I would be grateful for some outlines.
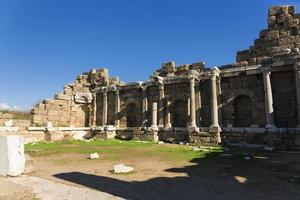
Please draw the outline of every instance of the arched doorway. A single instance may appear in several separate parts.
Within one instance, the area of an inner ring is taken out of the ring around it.
[[[130,103],[127,107],[126,115],[127,127],[136,127],[140,126],[138,118],[138,114],[139,110],[137,108],[136,104],[132,102],[133,103]]]
[[[234,126],[237,127],[248,127],[253,124],[252,106],[252,102],[250,97],[246,95],[241,95],[237,97],[236,98],[234,101]]]
[[[186,127],[187,123],[187,102],[184,102],[186,101],[180,99],[180,100],[175,101],[172,107],[171,113],[172,119],[172,126],[175,127]]]

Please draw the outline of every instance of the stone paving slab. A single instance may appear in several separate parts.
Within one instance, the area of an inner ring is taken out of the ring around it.
[[[38,199],[45,200],[100,200],[120,200],[124,198],[117,197],[110,194],[90,189],[73,186],[68,185],[47,180],[36,177],[30,176],[25,176],[25,175],[20,177],[10,178],[9,181],[15,184],[30,187],[35,194]]]

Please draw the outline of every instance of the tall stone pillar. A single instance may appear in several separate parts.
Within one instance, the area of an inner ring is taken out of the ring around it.
[[[265,103],[266,121],[266,128],[276,128],[274,118],[273,100],[271,84],[270,75],[271,74],[269,65],[262,65],[261,70],[263,74],[263,78],[265,95]]]
[[[196,100],[195,95],[195,77],[190,77],[189,79],[190,99],[190,121],[189,126],[194,127],[196,127],[196,113],[195,98]]]
[[[148,119],[147,118],[148,105],[147,92],[147,86],[143,86],[142,88],[143,94],[142,106],[143,120],[142,126],[145,126],[143,127],[147,126]]]
[[[295,72],[295,82],[296,86],[295,91],[296,89],[296,94],[297,104],[296,102],[297,110],[297,127],[300,128],[300,61],[299,61],[297,62],[296,62],[294,66]]]
[[[157,104],[158,103],[154,102],[152,104],[152,127],[155,128],[157,127]]]
[[[215,67],[211,71],[211,127],[219,127],[218,116],[218,110],[217,93],[217,85],[216,80],[217,82],[217,78],[219,75],[219,69]]]
[[[159,79],[159,102],[158,115],[159,113],[158,123],[159,127],[163,127],[164,125],[164,96],[165,98],[164,91],[164,84],[162,79],[162,77],[160,81]]]
[[[107,92],[105,89],[103,92],[103,112],[102,121],[103,119],[102,124],[102,126],[106,126],[107,124],[107,113],[108,109],[107,96]]]
[[[166,127],[170,128],[171,127],[172,127],[171,123],[171,119],[170,106],[171,102],[170,99],[167,99],[167,103],[166,108],[167,116]]]
[[[120,121],[118,117],[118,115],[120,111],[120,101],[119,90],[116,90],[115,93],[115,127],[119,127]]]
[[[201,84],[199,80],[199,84],[197,84],[196,88],[197,88],[195,92],[195,97],[196,97],[195,101],[196,105],[196,124],[199,128],[201,125],[201,115],[200,111],[202,103],[201,100],[201,95],[200,84]]]
[[[97,93],[93,93],[93,115],[92,122],[92,126],[96,126],[97,112],[97,101],[96,96],[97,98]]]
[[[216,67],[215,67],[211,69],[211,121],[210,132],[217,133],[217,142],[219,143],[221,142],[220,131],[218,116],[218,106],[217,87],[217,79],[219,76],[219,69]]]

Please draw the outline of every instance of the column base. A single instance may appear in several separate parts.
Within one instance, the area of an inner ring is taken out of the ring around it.
[[[189,125],[187,128],[189,133],[192,133],[197,132],[198,133],[199,132],[199,128],[195,125]]]
[[[166,126],[166,128],[171,128],[172,127],[171,123],[167,123]]]
[[[158,126],[156,125],[152,125],[150,128],[151,131],[158,131]]]
[[[220,126],[216,125],[211,125],[209,128],[209,132],[212,133],[216,133],[220,132]]]
[[[276,129],[277,128],[275,124],[268,124],[264,127],[267,129]]]

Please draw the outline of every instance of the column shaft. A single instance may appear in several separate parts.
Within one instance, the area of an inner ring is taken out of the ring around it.
[[[276,128],[274,120],[273,100],[272,93],[271,83],[270,76],[270,69],[266,67],[264,67],[263,70],[264,92],[265,90],[265,103],[266,121],[266,128]]]
[[[195,127],[196,125],[196,114],[195,97],[195,78],[190,78],[190,106],[190,126]]]
[[[297,110],[297,127],[300,128],[300,63],[296,63],[295,68],[295,74],[296,94],[297,104],[296,102]]]
[[[147,118],[148,104],[147,93],[147,89],[145,88],[143,88],[143,97],[142,106],[143,122],[142,126],[147,126],[148,119]]]
[[[170,106],[171,102],[169,98],[167,101],[166,110],[167,114],[167,118],[166,127],[172,127],[171,123],[171,119]]]
[[[118,113],[120,112],[120,100],[119,91],[117,90],[115,94],[115,127],[119,127],[119,125],[120,121],[118,117]]]
[[[154,102],[152,104],[152,126],[155,127],[157,126],[157,104],[158,103]]]
[[[159,111],[158,109],[159,114],[158,123],[159,121],[159,126],[162,127],[164,126],[164,96],[165,98],[164,93],[164,87],[163,83],[159,85]]]
[[[108,105],[107,100],[107,92],[103,92],[103,117],[102,121],[103,120],[102,124],[103,126],[107,125],[107,109]]]
[[[96,126],[97,114],[97,100],[96,96],[97,98],[97,93],[93,93],[93,117],[92,126]]]
[[[211,126],[215,127],[219,127],[218,118],[218,111],[217,96],[216,81],[216,77],[212,77],[211,80]]]

